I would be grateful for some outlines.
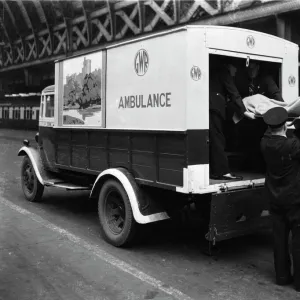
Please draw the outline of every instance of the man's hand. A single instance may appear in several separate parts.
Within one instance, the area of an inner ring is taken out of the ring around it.
[[[256,119],[255,114],[247,111],[246,111],[243,113],[245,114],[243,115],[249,119],[254,119],[252,120]]]
[[[296,130],[300,129],[300,117],[296,118],[292,121],[288,121],[287,124],[288,127],[293,126],[294,126],[295,130]]]
[[[294,126],[296,130],[300,129],[300,119],[298,118],[294,120],[293,123]]]

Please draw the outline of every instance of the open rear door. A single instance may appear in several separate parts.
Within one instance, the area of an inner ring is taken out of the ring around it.
[[[261,188],[254,188],[246,190],[240,190],[228,192],[211,194],[211,205],[209,225],[209,231],[206,236],[206,239],[214,243],[220,241],[234,237],[241,236],[266,228],[270,228],[271,225],[269,212],[269,205],[266,197],[264,197],[264,188],[260,187]]]

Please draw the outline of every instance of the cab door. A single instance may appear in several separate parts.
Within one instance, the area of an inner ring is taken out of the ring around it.
[[[42,92],[40,109],[39,122],[39,145],[41,157],[44,165],[45,169],[54,170],[55,168],[55,140],[54,119],[54,111],[55,107],[54,98],[54,89],[53,92]]]

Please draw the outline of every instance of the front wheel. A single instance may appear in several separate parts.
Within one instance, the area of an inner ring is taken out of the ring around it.
[[[134,218],[131,206],[128,195],[123,187],[118,181],[114,180],[109,180],[104,183],[100,192],[98,206],[98,211],[102,234],[105,239],[111,244],[118,247],[127,246],[131,243],[136,232],[136,227],[137,225]]]
[[[28,201],[33,202],[37,202],[41,200],[43,194],[44,188],[44,187],[39,181],[37,177],[31,161],[29,157],[28,156],[24,156],[21,168],[21,179],[22,189],[25,196]]]

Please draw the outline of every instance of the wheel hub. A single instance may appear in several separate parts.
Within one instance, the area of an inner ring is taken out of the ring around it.
[[[106,209],[107,223],[110,230],[115,234],[120,234],[122,231],[124,227],[125,221],[125,208],[124,203],[119,195],[115,192],[112,192],[107,195],[106,202]]]
[[[28,191],[28,192],[32,193],[33,192],[34,184],[34,177],[31,166],[29,165],[27,165],[24,169],[23,175],[24,183],[25,186]]]

